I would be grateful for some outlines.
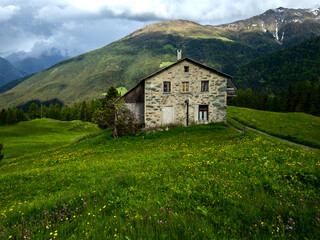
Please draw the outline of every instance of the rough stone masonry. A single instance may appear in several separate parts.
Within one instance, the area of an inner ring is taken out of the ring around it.
[[[194,123],[221,122],[226,120],[227,81],[228,78],[222,74],[216,73],[199,65],[187,60],[184,60],[145,80],[145,94],[144,119],[146,128],[162,125],[166,123],[170,123],[186,125],[187,113],[187,107],[186,100],[189,100],[189,123],[196,122]],[[208,106],[207,120],[199,120],[199,106],[202,105]],[[208,91],[201,91],[201,81],[208,81]],[[171,92],[164,92],[164,82],[171,82]],[[188,92],[183,92],[183,82],[188,82]],[[188,72],[185,71],[185,67],[188,67]],[[167,117],[166,114],[172,115]]]

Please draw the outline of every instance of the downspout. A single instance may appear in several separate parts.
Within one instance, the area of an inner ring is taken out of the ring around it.
[[[188,126],[189,120],[189,100],[185,100],[185,102],[187,105],[187,112],[186,115],[187,113],[186,118],[186,126]]]

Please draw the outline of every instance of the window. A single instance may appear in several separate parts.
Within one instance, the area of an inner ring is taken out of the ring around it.
[[[201,81],[201,92],[205,92],[209,91],[209,81]]]
[[[189,82],[182,82],[182,92],[186,93],[189,92]]]
[[[184,66],[184,72],[189,72],[189,66]]]
[[[208,105],[199,105],[199,121],[208,121]]]
[[[163,87],[163,92],[171,92],[171,82],[165,81],[164,80]]]

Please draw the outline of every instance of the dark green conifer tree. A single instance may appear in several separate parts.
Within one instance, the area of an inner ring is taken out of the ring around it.
[[[5,109],[2,109],[0,113],[0,125],[2,125],[6,124],[6,120],[7,112]]]
[[[80,108],[79,119],[83,121],[87,121],[87,113],[88,115],[87,110],[88,112],[86,101],[83,101]]]
[[[4,144],[0,143],[0,161],[4,158],[4,154],[2,153],[3,145]]]
[[[6,120],[6,124],[11,125],[9,124],[13,124],[13,119],[12,110],[9,108],[7,111]]]
[[[37,104],[33,102],[29,107],[28,115],[29,119],[34,119],[38,117],[38,112],[39,108]]]

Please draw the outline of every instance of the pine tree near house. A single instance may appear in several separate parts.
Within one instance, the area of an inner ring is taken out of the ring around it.
[[[85,122],[86,120],[87,122],[87,118],[88,110],[86,101],[83,101],[80,108],[79,119]]]
[[[0,161],[4,158],[4,154],[2,153],[3,145],[4,144],[0,143]]]
[[[6,124],[6,119],[7,111],[4,109],[2,109],[0,115],[0,125],[2,125]]]
[[[310,95],[311,100],[310,101],[310,114],[317,115],[315,116],[320,116],[320,82],[318,81],[319,82],[314,82],[313,81],[311,90]]]
[[[39,108],[37,104],[33,102],[29,107],[28,115],[29,119],[32,119],[30,120],[37,118],[38,116]]]
[[[9,124],[13,124],[13,117],[12,110],[9,108],[7,111],[6,120],[6,124],[11,125]]]

